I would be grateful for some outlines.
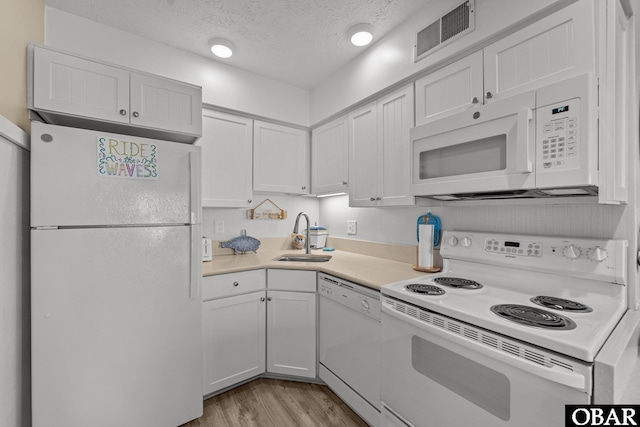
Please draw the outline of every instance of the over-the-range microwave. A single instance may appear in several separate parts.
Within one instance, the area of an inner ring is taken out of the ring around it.
[[[598,195],[598,129],[597,80],[593,74],[583,74],[540,88],[492,102],[488,104],[427,123],[411,129],[412,161],[412,194],[443,200],[463,200]]]

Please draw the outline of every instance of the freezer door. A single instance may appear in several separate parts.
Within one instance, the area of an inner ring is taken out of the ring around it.
[[[191,256],[193,235],[201,239],[200,226],[32,230],[32,397],[34,427],[106,427],[121,426],[152,427],[174,427],[202,415],[201,300],[196,283],[201,282],[201,270],[195,278]]]
[[[197,223],[200,209],[200,173],[198,155],[200,147],[163,141],[45,124],[33,121],[31,144],[31,227],[151,224],[182,224]]]

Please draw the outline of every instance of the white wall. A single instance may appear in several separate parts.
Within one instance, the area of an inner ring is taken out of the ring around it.
[[[205,236],[217,240],[224,241],[239,236],[242,229],[246,230],[248,235],[259,239],[265,237],[282,237],[289,236],[292,232],[295,220],[298,213],[303,211],[307,213],[313,226],[317,221],[320,225],[318,199],[311,197],[306,197],[270,194],[254,194],[252,208],[268,198],[281,208],[287,211],[287,218],[283,220],[250,220],[246,218],[247,209],[221,208],[203,208],[203,231]],[[214,220],[224,220],[225,233],[214,233]],[[305,220],[301,219],[301,229],[306,228]]]
[[[416,225],[418,217],[425,214],[430,210],[441,218],[443,229],[456,230],[582,237],[609,238],[628,238],[626,225],[622,218],[627,207],[623,206],[584,204],[550,205],[539,201],[534,204],[506,204],[480,205],[475,203],[450,205],[443,207],[436,201],[433,207],[424,206],[376,208],[348,208],[348,195],[320,199],[320,211],[321,225],[329,229],[330,236],[409,245],[416,245]],[[358,234],[354,236],[346,235],[346,220],[358,220]]]
[[[45,43],[53,47],[118,65],[191,83],[203,87],[203,103],[219,106],[301,126],[309,126],[309,91],[279,82],[135,35],[106,26],[47,6],[45,12],[46,31],[45,36]]]
[[[27,135],[0,115],[0,287],[0,426],[7,427],[31,426],[30,385],[30,322],[29,225],[29,153],[26,148],[28,141]]]
[[[459,55],[487,41],[491,36],[512,26],[538,12],[557,3],[570,3],[572,0],[540,0],[536,1],[522,0],[476,0],[476,26],[472,33],[436,51],[415,64],[413,50],[415,33],[460,4],[460,0],[433,0],[426,3],[425,7],[373,45],[344,67],[311,91],[311,123],[315,124],[372,95],[401,80],[423,71],[455,55]]]

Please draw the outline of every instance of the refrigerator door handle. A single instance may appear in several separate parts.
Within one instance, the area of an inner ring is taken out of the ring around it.
[[[190,178],[190,200],[191,224],[196,224],[201,223],[201,177],[200,151],[200,147],[195,147],[197,150],[189,152]]]
[[[201,266],[202,265],[201,258],[202,238],[201,225],[194,225],[190,227],[191,231],[191,252],[190,260],[191,264],[190,269],[190,274],[189,297],[191,299],[200,298],[201,292],[202,275]]]

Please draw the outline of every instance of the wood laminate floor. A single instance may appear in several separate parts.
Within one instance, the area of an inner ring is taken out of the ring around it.
[[[204,401],[204,415],[200,418],[183,425],[182,427],[277,427],[367,427],[368,425],[343,402],[326,386],[299,382],[269,379],[258,379],[251,382]]]

